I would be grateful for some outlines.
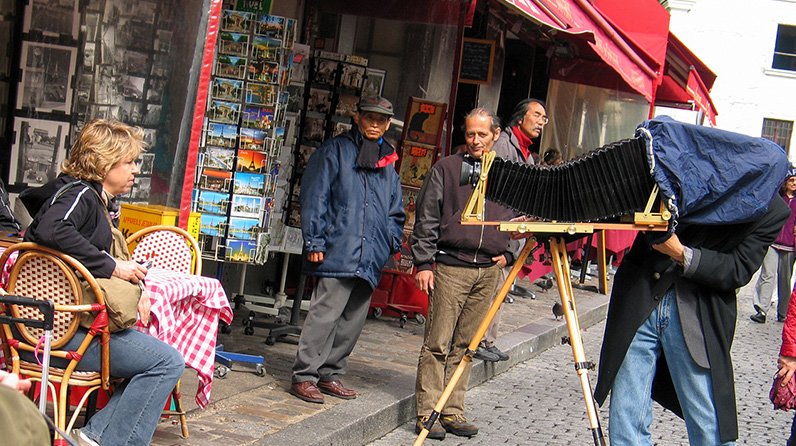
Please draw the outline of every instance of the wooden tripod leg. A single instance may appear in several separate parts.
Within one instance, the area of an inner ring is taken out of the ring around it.
[[[569,264],[565,246],[563,239],[551,239],[550,243],[553,259],[553,267],[556,277],[569,333],[570,343],[572,347],[576,370],[579,376],[586,405],[588,418],[594,441],[595,446],[605,446],[605,439],[602,432],[588,376],[588,371],[591,365],[586,361],[574,299],[573,290],[570,278]]]
[[[415,446],[422,445],[428,434],[431,428],[436,421],[464,371],[467,363],[471,362],[474,354],[484,335],[504,300],[519,272],[533,248],[535,244],[535,239],[531,238],[526,241],[524,248],[516,260],[506,280],[501,287],[487,313],[468,347],[462,360],[455,371],[428,419],[413,445]]]

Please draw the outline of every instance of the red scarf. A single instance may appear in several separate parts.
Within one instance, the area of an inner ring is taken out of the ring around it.
[[[533,143],[531,139],[523,132],[519,126],[512,126],[511,129],[513,134],[517,137],[519,144],[520,149],[526,162],[531,156],[530,147]]]

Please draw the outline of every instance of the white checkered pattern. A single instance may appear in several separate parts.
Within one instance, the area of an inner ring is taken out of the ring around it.
[[[146,275],[145,282],[152,304],[150,322],[147,328],[136,324],[136,329],[154,336],[175,347],[184,357],[187,365],[197,371],[199,383],[195,399],[198,406],[203,409],[208,404],[211,391],[214,367],[216,340],[219,318],[227,323],[231,323],[233,315],[228,299],[221,284],[217,279],[167,270],[153,266]]]

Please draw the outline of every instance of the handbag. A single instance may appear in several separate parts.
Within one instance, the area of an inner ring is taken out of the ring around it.
[[[786,375],[781,376],[777,373],[774,377],[774,381],[769,395],[770,399],[774,405],[774,409],[788,411],[789,409],[796,408],[796,374],[793,374],[790,380],[783,385]]]
[[[138,313],[138,305],[141,295],[141,287],[126,280],[116,277],[95,279],[102,290],[109,321],[109,332],[114,333],[131,327],[136,324]],[[122,260],[130,260],[131,258],[124,235],[111,223],[110,216],[106,213],[113,237],[110,253],[112,257]],[[96,295],[85,280],[81,280],[83,289],[83,297],[84,303],[97,303]],[[86,313],[81,314],[81,326],[89,329],[96,318],[96,313]]]

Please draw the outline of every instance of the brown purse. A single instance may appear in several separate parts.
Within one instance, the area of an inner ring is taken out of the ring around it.
[[[102,290],[108,315],[110,332],[117,332],[131,327],[136,324],[138,313],[138,305],[141,295],[141,289],[138,285],[117,277],[106,278],[97,278],[96,281]],[[124,260],[132,260],[123,233],[111,224],[110,216],[106,213],[113,237],[110,255],[117,259]],[[86,281],[82,281],[84,303],[97,303],[96,297]],[[81,327],[90,328],[96,317],[96,313],[83,313],[81,317]]]

